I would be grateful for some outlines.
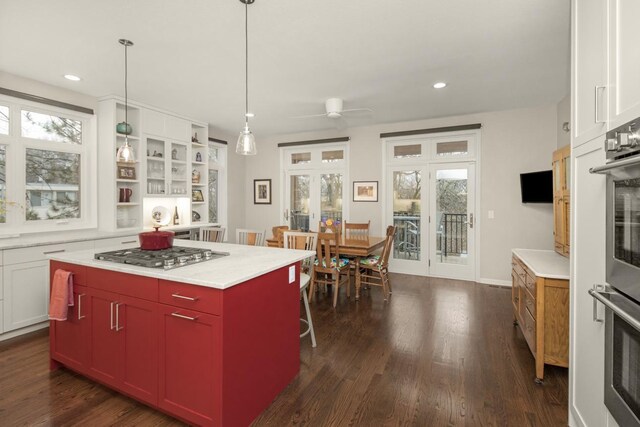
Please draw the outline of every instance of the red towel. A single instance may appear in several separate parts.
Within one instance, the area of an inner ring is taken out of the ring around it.
[[[52,320],[64,321],[67,319],[68,307],[74,305],[73,290],[73,282],[72,273],[64,270],[59,269],[55,271],[51,291],[49,309],[49,319]]]

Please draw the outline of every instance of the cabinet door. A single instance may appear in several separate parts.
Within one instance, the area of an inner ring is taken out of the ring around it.
[[[166,305],[160,304],[161,317],[160,336],[160,386],[158,406],[197,425],[219,425],[221,411],[221,324],[218,316],[211,315]]]
[[[115,324],[120,341],[121,383],[120,387],[125,392],[148,403],[157,404],[158,378],[158,314],[157,303],[130,297],[126,297],[119,295],[117,303],[114,308]]]
[[[607,6],[608,0],[572,0],[573,15],[572,30],[572,113],[573,117],[572,130],[572,145],[577,146],[606,133],[607,99],[609,88],[605,88],[608,82],[607,67]]]
[[[87,288],[83,286],[74,286],[74,306],[69,307],[68,315],[66,321],[52,321],[50,328],[51,344],[50,348],[52,358],[71,368],[82,372],[86,370],[88,360],[90,339],[90,322],[91,316],[87,293]]]
[[[636,0],[610,0],[609,41],[609,59],[611,73],[610,109],[610,128],[615,128],[640,116],[640,37],[638,31],[638,19],[640,15],[640,2]]]
[[[36,261],[4,266],[3,288],[4,300],[4,332],[10,331],[48,320],[49,286],[49,261]]]
[[[90,288],[88,290],[88,303],[91,316],[89,320],[91,337],[90,344],[89,359],[88,363],[89,367],[89,374],[97,379],[117,388],[119,374],[118,369],[119,365],[120,337],[115,329],[115,305],[118,300],[116,294]]]
[[[564,228],[565,222],[565,218],[563,214],[564,208],[564,203],[562,197],[554,197],[554,245],[556,252],[563,253],[565,243],[565,232]]]

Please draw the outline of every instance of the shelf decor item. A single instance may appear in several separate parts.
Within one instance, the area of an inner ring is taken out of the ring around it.
[[[253,4],[255,0],[241,0],[239,1],[245,5],[245,127],[241,132],[238,139],[236,149],[236,154],[247,155],[256,155],[257,153],[255,141],[255,137],[250,130],[248,124],[249,115],[248,104],[248,24],[248,5]]]
[[[136,174],[135,167],[125,166],[118,166],[117,173],[117,178],[120,179],[131,180],[135,180],[136,178]]]
[[[254,182],[254,204],[271,204],[271,179],[255,179]]]
[[[116,129],[117,132],[125,135],[125,140],[123,145],[117,150],[117,162],[122,163],[130,163],[135,162],[135,157],[133,148],[129,143],[128,136],[133,131],[128,121],[128,75],[127,48],[134,45],[132,41],[125,39],[119,39],[119,43],[124,46],[124,79],[125,101],[125,121],[117,124]]]
[[[197,152],[195,157],[195,161],[198,162],[202,162],[202,156],[200,152]]]
[[[192,183],[198,184],[200,181],[201,176],[200,172],[195,169],[192,172]]]
[[[378,202],[378,181],[353,181],[353,202]]]
[[[204,200],[203,194],[201,190],[199,189],[193,189],[192,192],[192,201],[195,202],[203,202]]]

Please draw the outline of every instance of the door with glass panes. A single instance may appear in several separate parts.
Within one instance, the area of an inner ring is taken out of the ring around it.
[[[345,149],[341,146],[328,146],[304,149],[284,150],[283,155],[285,164],[284,179],[284,197],[283,220],[292,230],[317,231],[319,222],[330,220],[341,225],[346,217],[343,202],[346,196],[345,175]]]

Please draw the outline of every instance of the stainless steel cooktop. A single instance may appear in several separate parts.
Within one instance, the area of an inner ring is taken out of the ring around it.
[[[157,250],[143,250],[139,248],[124,249],[120,250],[98,253],[95,254],[95,259],[100,260],[126,264],[151,268],[161,268],[166,270],[212,260],[230,255],[226,252],[214,251],[206,249],[186,247],[174,247],[169,249]]]

